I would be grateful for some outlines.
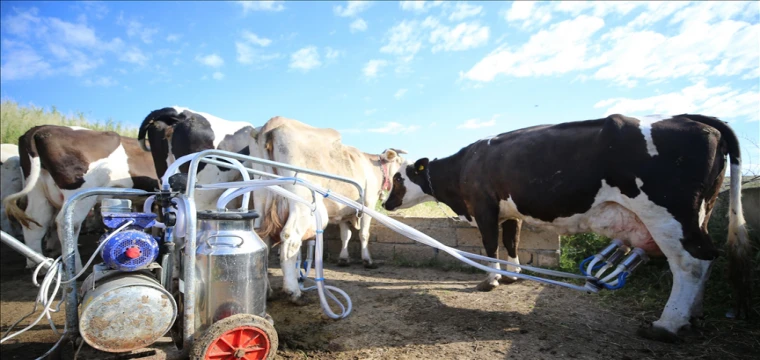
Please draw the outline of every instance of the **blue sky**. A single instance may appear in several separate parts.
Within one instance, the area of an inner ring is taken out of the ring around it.
[[[528,126],[596,118],[617,112],[629,115],[703,113],[729,121],[743,142],[746,164],[760,170],[760,151],[757,145],[760,134],[760,10],[756,2],[384,2],[2,2],[0,35],[2,39],[1,97],[27,104],[56,107],[65,112],[81,111],[96,120],[111,118],[135,126],[153,109],[176,105],[207,112],[226,119],[247,121],[258,126],[277,114],[318,126],[341,130],[344,142],[374,154],[388,147],[407,149],[410,158],[446,156],[483,137]]]

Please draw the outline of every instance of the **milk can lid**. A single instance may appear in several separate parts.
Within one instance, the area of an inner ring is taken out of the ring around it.
[[[249,220],[258,218],[260,216],[257,211],[253,210],[245,212],[231,211],[222,212],[207,210],[197,212],[197,219],[206,220]]]

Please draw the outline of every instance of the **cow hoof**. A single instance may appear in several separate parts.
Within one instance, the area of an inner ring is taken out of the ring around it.
[[[337,265],[340,267],[348,267],[350,264],[348,259],[340,258]]]
[[[676,343],[681,342],[681,339],[675,334],[663,328],[651,324],[647,327],[642,327],[637,330],[637,335],[644,338],[656,341],[664,342],[669,343]]]
[[[290,295],[289,301],[294,305],[299,306],[304,306],[310,304],[311,302],[307,297],[302,294],[298,295],[299,296]]]
[[[498,281],[502,284],[510,284],[514,283],[518,281],[518,278],[516,277],[502,276],[500,280]]]
[[[378,267],[379,266],[375,263],[367,260],[363,260],[363,264],[364,268],[369,269],[377,269]]]
[[[698,328],[699,328],[703,327],[705,319],[704,315],[700,315],[702,316],[691,316],[690,319],[690,323],[691,327]]]
[[[495,285],[494,282],[490,280],[486,280],[478,284],[476,288],[478,291],[487,292],[491,291],[497,287],[498,283],[497,281]]]

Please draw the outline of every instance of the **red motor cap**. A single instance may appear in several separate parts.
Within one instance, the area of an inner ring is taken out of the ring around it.
[[[133,259],[137,258],[141,256],[141,252],[139,248],[140,247],[134,246],[127,249],[126,248],[125,254],[128,258]]]

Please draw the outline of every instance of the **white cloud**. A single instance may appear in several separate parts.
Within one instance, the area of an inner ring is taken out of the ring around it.
[[[135,37],[139,37],[143,42],[147,44],[152,43],[152,37],[159,32],[157,28],[148,27],[144,25],[140,22],[134,19],[128,21],[124,19],[123,13],[121,13],[117,19],[117,25],[125,26],[127,35],[131,38]]]
[[[224,74],[221,72],[217,72],[219,71],[212,73],[212,78],[216,80],[222,80],[224,78]]]
[[[760,77],[758,62],[760,55],[760,25],[756,21],[756,15],[760,9],[758,2],[553,2],[549,3],[515,2],[506,13],[506,20],[520,22],[524,28],[550,21],[554,12],[574,19],[553,24],[532,37],[521,46],[500,47],[484,58],[468,71],[461,74],[462,78],[485,82],[492,81],[498,73],[513,76],[541,76],[593,70],[592,74],[582,73],[575,78],[605,80],[631,87],[637,85],[641,79],[651,83],[676,78],[696,78],[710,76],[740,76],[744,79],[754,79]],[[622,16],[630,16],[634,19],[620,26],[599,31],[605,24],[603,18],[610,17],[615,21]],[[668,32],[658,32],[651,27],[666,22]]]
[[[369,8],[373,4],[369,1],[347,1],[347,4],[345,6],[337,5],[333,7],[334,14],[340,17],[354,17]]]
[[[305,72],[317,67],[321,65],[320,57],[317,48],[314,46],[307,46],[293,53],[291,56],[290,68],[295,69],[301,70]]]
[[[243,30],[242,35],[243,39],[249,42],[249,43],[263,47],[265,47],[271,44],[272,40],[267,38],[261,37],[260,37],[254,33],[250,32],[251,31]]]
[[[519,22],[524,29],[537,25],[542,25],[548,23],[552,18],[550,7],[536,6],[536,1],[514,1],[510,9],[506,11],[505,18],[508,23]]]
[[[411,1],[400,1],[399,4],[400,8],[405,11],[409,11],[419,13],[424,13],[433,8],[433,7],[437,7],[443,4],[443,1],[424,1],[415,0]]]
[[[477,23],[461,23],[452,28],[441,24],[434,17],[428,17],[422,24],[423,27],[431,29],[429,40],[433,44],[432,51],[434,53],[440,51],[461,51],[485,45],[489,37],[490,31],[487,26],[482,26]]]
[[[150,58],[142,52],[143,51],[136,47],[132,47],[123,51],[120,56],[120,60],[122,61],[139,65],[145,65]]]
[[[25,38],[29,37],[35,30],[39,31],[42,20],[38,15],[38,8],[32,8],[27,11],[19,11],[14,9],[16,13],[15,15],[7,16],[2,20],[3,29],[9,33],[15,35]]]
[[[52,70],[52,66],[30,46],[24,43],[3,39],[2,44],[3,62],[0,68],[1,77],[2,81],[10,80],[14,80],[34,77],[38,75],[43,76],[50,74]]]
[[[364,111],[364,115],[367,116],[369,116],[377,112],[379,110],[375,108],[371,109],[368,109]]]
[[[362,71],[365,77],[369,78],[373,78],[377,76],[382,67],[386,66],[388,64],[386,60],[374,59],[367,62]]]
[[[394,94],[394,96],[397,100],[401,98],[407,93],[408,89],[404,88],[400,89]]]
[[[684,113],[700,113],[727,119],[746,117],[751,121],[760,121],[760,92],[751,90],[745,91],[732,89],[729,85],[708,87],[705,81],[700,81],[679,91],[639,99],[623,98],[613,98],[600,101],[595,104],[594,108],[606,108],[604,116],[616,113],[631,115],[661,114],[668,115],[674,115]]]
[[[391,27],[386,36],[387,42],[380,50],[380,52],[393,54],[402,57],[407,61],[411,60],[417,52],[421,49],[422,45],[421,34],[418,21],[413,21],[405,20]]]
[[[760,51],[757,45],[760,41],[760,24],[750,24],[742,21],[724,20],[710,23],[720,11],[716,9],[704,9],[709,13],[693,12],[694,16],[703,18],[684,17],[680,33],[670,36],[649,30],[636,31],[626,27],[620,27],[613,29],[601,38],[612,43],[604,57],[610,60],[594,74],[594,79],[611,80],[617,83],[632,86],[636,84],[636,79],[658,80],[671,78],[713,75],[735,75],[744,74],[746,79],[759,75],[758,66]],[[670,21],[680,21],[678,16]],[[736,11],[727,17],[738,15]],[[693,8],[684,9],[692,12]]]
[[[260,50],[253,47],[266,47],[273,43],[271,39],[263,37],[249,31],[245,30],[241,34],[242,40],[235,42],[237,57],[237,61],[243,64],[262,64],[268,61],[280,58],[280,53],[264,53]]]
[[[460,21],[470,17],[476,16],[482,13],[483,7],[479,5],[471,5],[465,2],[457,2],[452,12],[448,18],[451,21]]]
[[[197,61],[204,65],[216,68],[221,67],[224,63],[224,61],[222,57],[217,54],[213,53],[215,54],[211,54],[204,56],[199,56],[201,55],[196,56],[196,61]]]
[[[334,49],[330,47],[325,47],[325,58],[328,59],[335,59],[339,57],[343,52],[339,50]]]
[[[237,3],[242,6],[244,14],[254,11],[264,11],[277,12],[281,11],[285,9],[284,4],[283,6],[284,1],[252,1],[238,1]]]
[[[96,80],[88,79],[84,81],[84,85],[90,87],[96,86],[99,87],[109,87],[113,86],[118,85],[118,81],[115,80],[110,77],[106,77],[102,76],[95,79]]]
[[[82,5],[84,6],[84,10],[89,14],[93,15],[97,19],[102,19],[108,14],[109,10],[105,3],[101,1],[81,1]]]
[[[504,46],[498,48],[479,62],[468,71],[460,76],[471,80],[487,82],[492,81],[497,75],[502,74],[520,77],[561,74],[576,70],[597,67],[601,60],[588,57],[589,38],[604,26],[604,21],[599,18],[582,15],[576,18],[551,25],[547,30],[543,30],[532,36],[527,43],[516,49],[511,49]]]
[[[393,134],[410,133],[418,130],[421,126],[413,125],[405,126],[399,123],[395,122],[388,122],[382,127],[376,128],[372,128],[367,130],[368,132],[389,134]]]
[[[167,34],[166,41],[169,42],[176,42],[180,39],[181,35],[177,34],[169,34],[168,36]]]
[[[474,118],[466,120],[465,122],[461,124],[456,127],[458,129],[476,129],[486,127],[494,126],[496,123],[496,119],[499,115],[494,115],[490,120],[486,121],[482,121],[478,118]]]
[[[65,74],[73,76],[81,76],[105,63],[104,56],[108,53],[114,54],[118,60],[144,66],[150,58],[138,46],[125,44],[119,37],[106,41],[98,37],[94,29],[86,23],[86,17],[80,17],[75,24],[55,17],[38,16],[38,11],[34,8],[26,11],[13,9],[14,14],[8,15],[2,19],[5,36],[12,35],[22,39],[22,41],[4,39],[3,54],[3,79],[24,78],[54,74]],[[133,31],[133,35],[138,37],[145,42],[150,42],[154,33],[152,29],[148,31]],[[74,7],[80,9],[86,5],[79,4]]]
[[[357,32],[361,32],[366,31],[368,27],[366,21],[361,18],[357,18],[357,19],[353,21],[350,25],[350,30],[352,33]]]

